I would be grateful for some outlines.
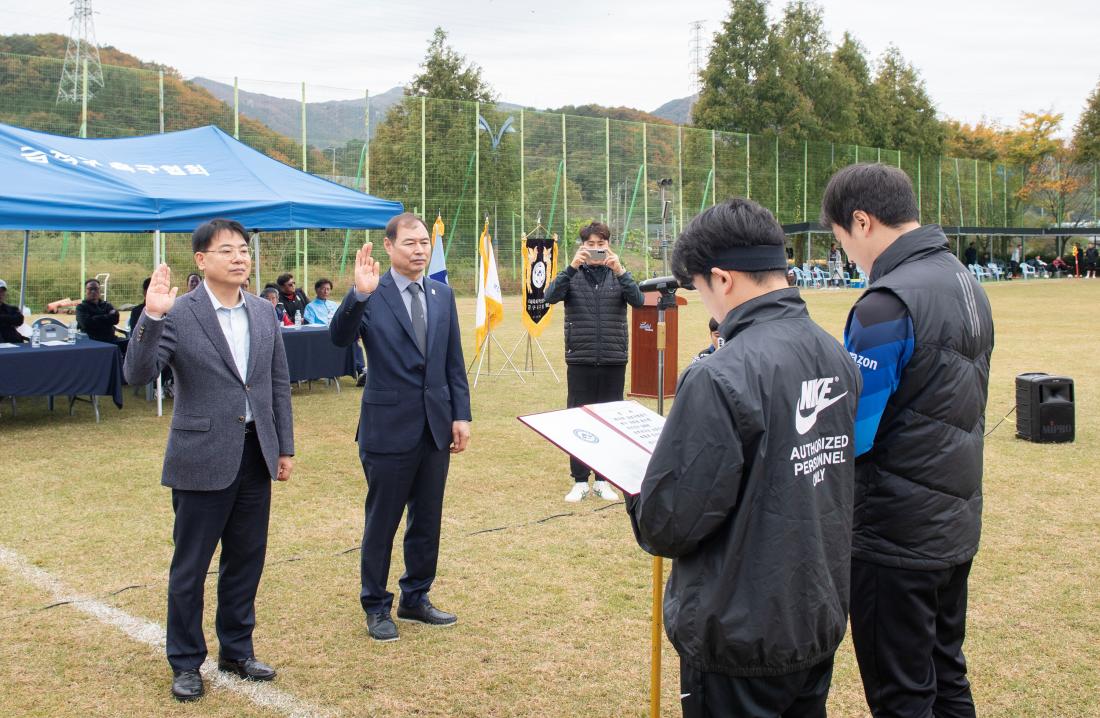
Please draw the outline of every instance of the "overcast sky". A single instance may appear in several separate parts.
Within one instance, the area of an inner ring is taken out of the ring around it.
[[[360,97],[364,88],[376,94],[409,81],[418,66],[435,25],[444,26],[457,50],[478,63],[502,99],[540,108],[591,102],[650,110],[693,91],[690,68],[691,20],[704,20],[707,44],[728,12],[728,2],[717,0],[639,0],[612,2],[597,0],[405,0],[315,0],[295,3],[211,0],[92,0],[98,43],[113,45],[142,59],[172,65],[188,77],[199,75],[228,80],[240,76],[242,88],[297,97],[299,82],[347,90],[310,88],[308,100]],[[986,118],[1014,124],[1021,111],[1047,109],[1066,114],[1062,134],[1069,135],[1091,90],[1100,82],[1100,3],[1096,0],[999,0],[994,3],[954,0],[897,1],[831,0],[824,3],[826,27],[835,42],[849,29],[876,58],[891,42],[920,70],[940,114],[971,122]],[[68,32],[71,7],[67,0],[0,0],[1,33]],[[285,81],[284,86],[245,80]],[[782,3],[772,2],[773,17]]]

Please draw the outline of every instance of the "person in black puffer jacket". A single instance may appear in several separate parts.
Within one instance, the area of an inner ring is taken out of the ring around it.
[[[936,225],[920,225],[916,199],[908,176],[899,169],[877,164],[848,166],[832,177],[823,195],[822,224],[831,228],[847,252],[869,275],[870,285],[852,309],[845,332],[846,345],[864,377],[855,430],[856,477],[852,551],[851,618],[853,641],[868,704],[874,716],[969,718],[976,715],[962,647],[965,635],[968,577],[981,534],[983,454],[986,406],[994,329],[990,303],[972,273],[951,253],[944,231]]]
[[[638,307],[644,305],[644,297],[637,284],[610,247],[610,229],[603,222],[593,222],[581,230],[579,247],[571,263],[548,286],[544,299],[550,304],[565,302],[565,358],[567,365],[568,407],[623,400],[626,366],[628,361],[627,305]],[[588,495],[589,467],[572,458],[570,470],[575,483],[565,500],[570,502],[580,501]],[[618,500],[618,496],[602,476],[597,474],[591,491],[599,497],[608,500]],[[601,252],[605,255],[601,260],[593,255]]]

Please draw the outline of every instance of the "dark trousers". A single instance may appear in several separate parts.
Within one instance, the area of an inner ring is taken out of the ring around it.
[[[624,394],[626,365],[567,365],[567,407],[572,408],[588,404],[623,400]],[[586,482],[591,472],[588,466],[571,457],[570,462],[571,474],[576,482]],[[596,474],[596,480],[604,480],[603,476]]]
[[[365,521],[361,554],[361,604],[366,613],[390,612],[395,595],[387,590],[394,536],[407,506],[408,513],[403,543],[405,571],[399,581],[402,605],[412,607],[422,604],[427,598],[437,570],[442,506],[450,455],[449,448],[438,449],[426,424],[421,440],[415,448],[407,452],[390,454],[360,452],[368,486],[365,504]]]
[[[701,672],[681,661],[681,704],[683,717],[691,718],[825,718],[827,700],[832,678],[833,660],[831,656],[814,666],[798,672],[776,676],[743,677]]]
[[[975,711],[962,648],[965,635],[968,577],[972,562],[946,569],[925,571],[890,568],[852,559],[851,616],[852,638],[868,704],[874,717],[921,718],[974,718]]]
[[[203,633],[203,613],[205,580],[215,548],[221,543],[217,590],[216,630],[222,657],[237,660],[254,656],[252,634],[255,624],[255,599],[265,560],[271,497],[271,482],[255,432],[246,435],[239,472],[228,488],[216,491],[187,491],[172,489],[172,500],[175,517],[173,536],[175,547],[169,575],[166,655],[173,670],[197,669],[208,655]]]

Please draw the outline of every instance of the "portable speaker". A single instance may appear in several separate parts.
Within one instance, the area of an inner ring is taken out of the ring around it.
[[[1072,442],[1075,437],[1074,383],[1070,377],[1054,376],[1043,373],[1034,372],[1017,375],[1016,382],[1017,437],[1037,443]]]

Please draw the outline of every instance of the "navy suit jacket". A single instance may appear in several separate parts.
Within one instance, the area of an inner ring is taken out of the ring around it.
[[[378,288],[360,303],[352,289],[344,299],[329,325],[332,341],[339,346],[350,346],[362,332],[367,358],[367,382],[363,393],[357,438],[361,453],[402,453],[414,448],[423,435],[426,422],[438,449],[446,448],[452,441],[452,422],[459,420],[471,421],[470,395],[463,355],[457,309],[450,286],[425,277],[424,282],[427,305],[427,357],[416,346],[410,317],[391,274],[387,271],[380,279]]]

